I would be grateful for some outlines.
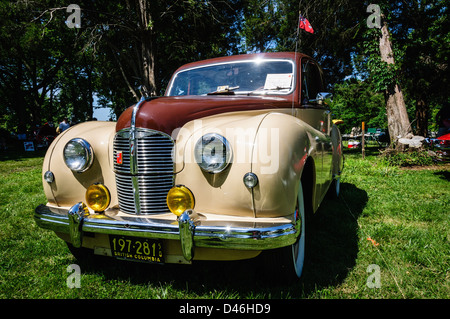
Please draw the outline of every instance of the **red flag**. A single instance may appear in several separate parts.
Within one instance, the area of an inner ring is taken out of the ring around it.
[[[299,27],[300,29],[304,29],[305,31],[313,34],[314,32],[314,31],[311,25],[307,19],[302,16],[300,16],[300,20]]]

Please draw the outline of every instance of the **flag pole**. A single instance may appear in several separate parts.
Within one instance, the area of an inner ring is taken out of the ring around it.
[[[299,31],[300,29],[299,23],[300,25],[301,11],[301,4],[302,0],[299,0],[298,11],[299,9],[298,13],[297,30],[296,34],[296,38],[295,55],[296,55],[298,47],[299,42],[301,41],[299,37],[300,33]]]
[[[295,44],[295,48],[294,55],[295,59],[297,58],[297,54],[299,38],[299,32],[300,26],[299,28],[301,13],[299,9],[299,13],[297,24],[297,28]],[[294,97],[292,100],[292,114],[294,117]],[[300,8],[300,6],[301,0],[300,0],[299,4],[299,8]],[[300,101],[299,102],[300,104]]]
[[[299,34],[300,27],[299,27],[301,15],[301,11],[299,9],[298,22],[297,20],[297,25],[296,40],[295,53],[297,53],[298,43],[299,45],[300,40],[299,36],[300,32]]]

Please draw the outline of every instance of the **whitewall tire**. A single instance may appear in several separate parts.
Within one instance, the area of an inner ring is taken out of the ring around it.
[[[305,257],[305,214],[305,210],[303,192],[302,184],[300,181],[298,194],[297,198],[296,213],[301,222],[301,231],[299,236],[296,242],[291,246],[291,250],[293,266],[297,278],[300,278],[302,274]]]

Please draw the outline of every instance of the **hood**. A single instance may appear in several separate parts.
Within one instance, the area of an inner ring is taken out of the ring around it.
[[[151,129],[171,135],[174,130],[183,126],[190,121],[218,114],[239,111],[249,111],[266,109],[287,108],[292,108],[292,101],[285,97],[250,96],[183,96],[181,97],[161,97],[146,101],[141,105],[137,113],[135,125],[138,127]],[[119,118],[116,127],[116,131],[126,128],[131,126],[131,120],[133,105],[125,110]]]

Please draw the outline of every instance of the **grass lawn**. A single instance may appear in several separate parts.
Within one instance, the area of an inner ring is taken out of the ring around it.
[[[449,275],[450,249],[449,221],[450,217],[450,168],[449,164],[417,169],[402,169],[386,165],[373,151],[368,150],[364,161],[358,153],[347,152],[340,199],[324,202],[317,213],[311,232],[307,235],[311,248],[301,281],[297,283],[273,282],[263,270],[261,257],[246,261],[232,262],[201,262],[190,265],[151,265],[118,261],[108,258],[96,258],[83,262],[77,261],[70,253],[66,245],[50,231],[39,229],[33,219],[34,208],[45,201],[41,183],[42,153],[17,154],[7,153],[0,156],[0,179],[2,188],[0,196],[0,299],[81,298],[167,298],[248,299],[261,298],[288,298],[367,299],[371,298],[392,299],[446,299],[450,297]],[[68,266],[75,263],[80,266],[81,274],[80,288],[67,288]]]

